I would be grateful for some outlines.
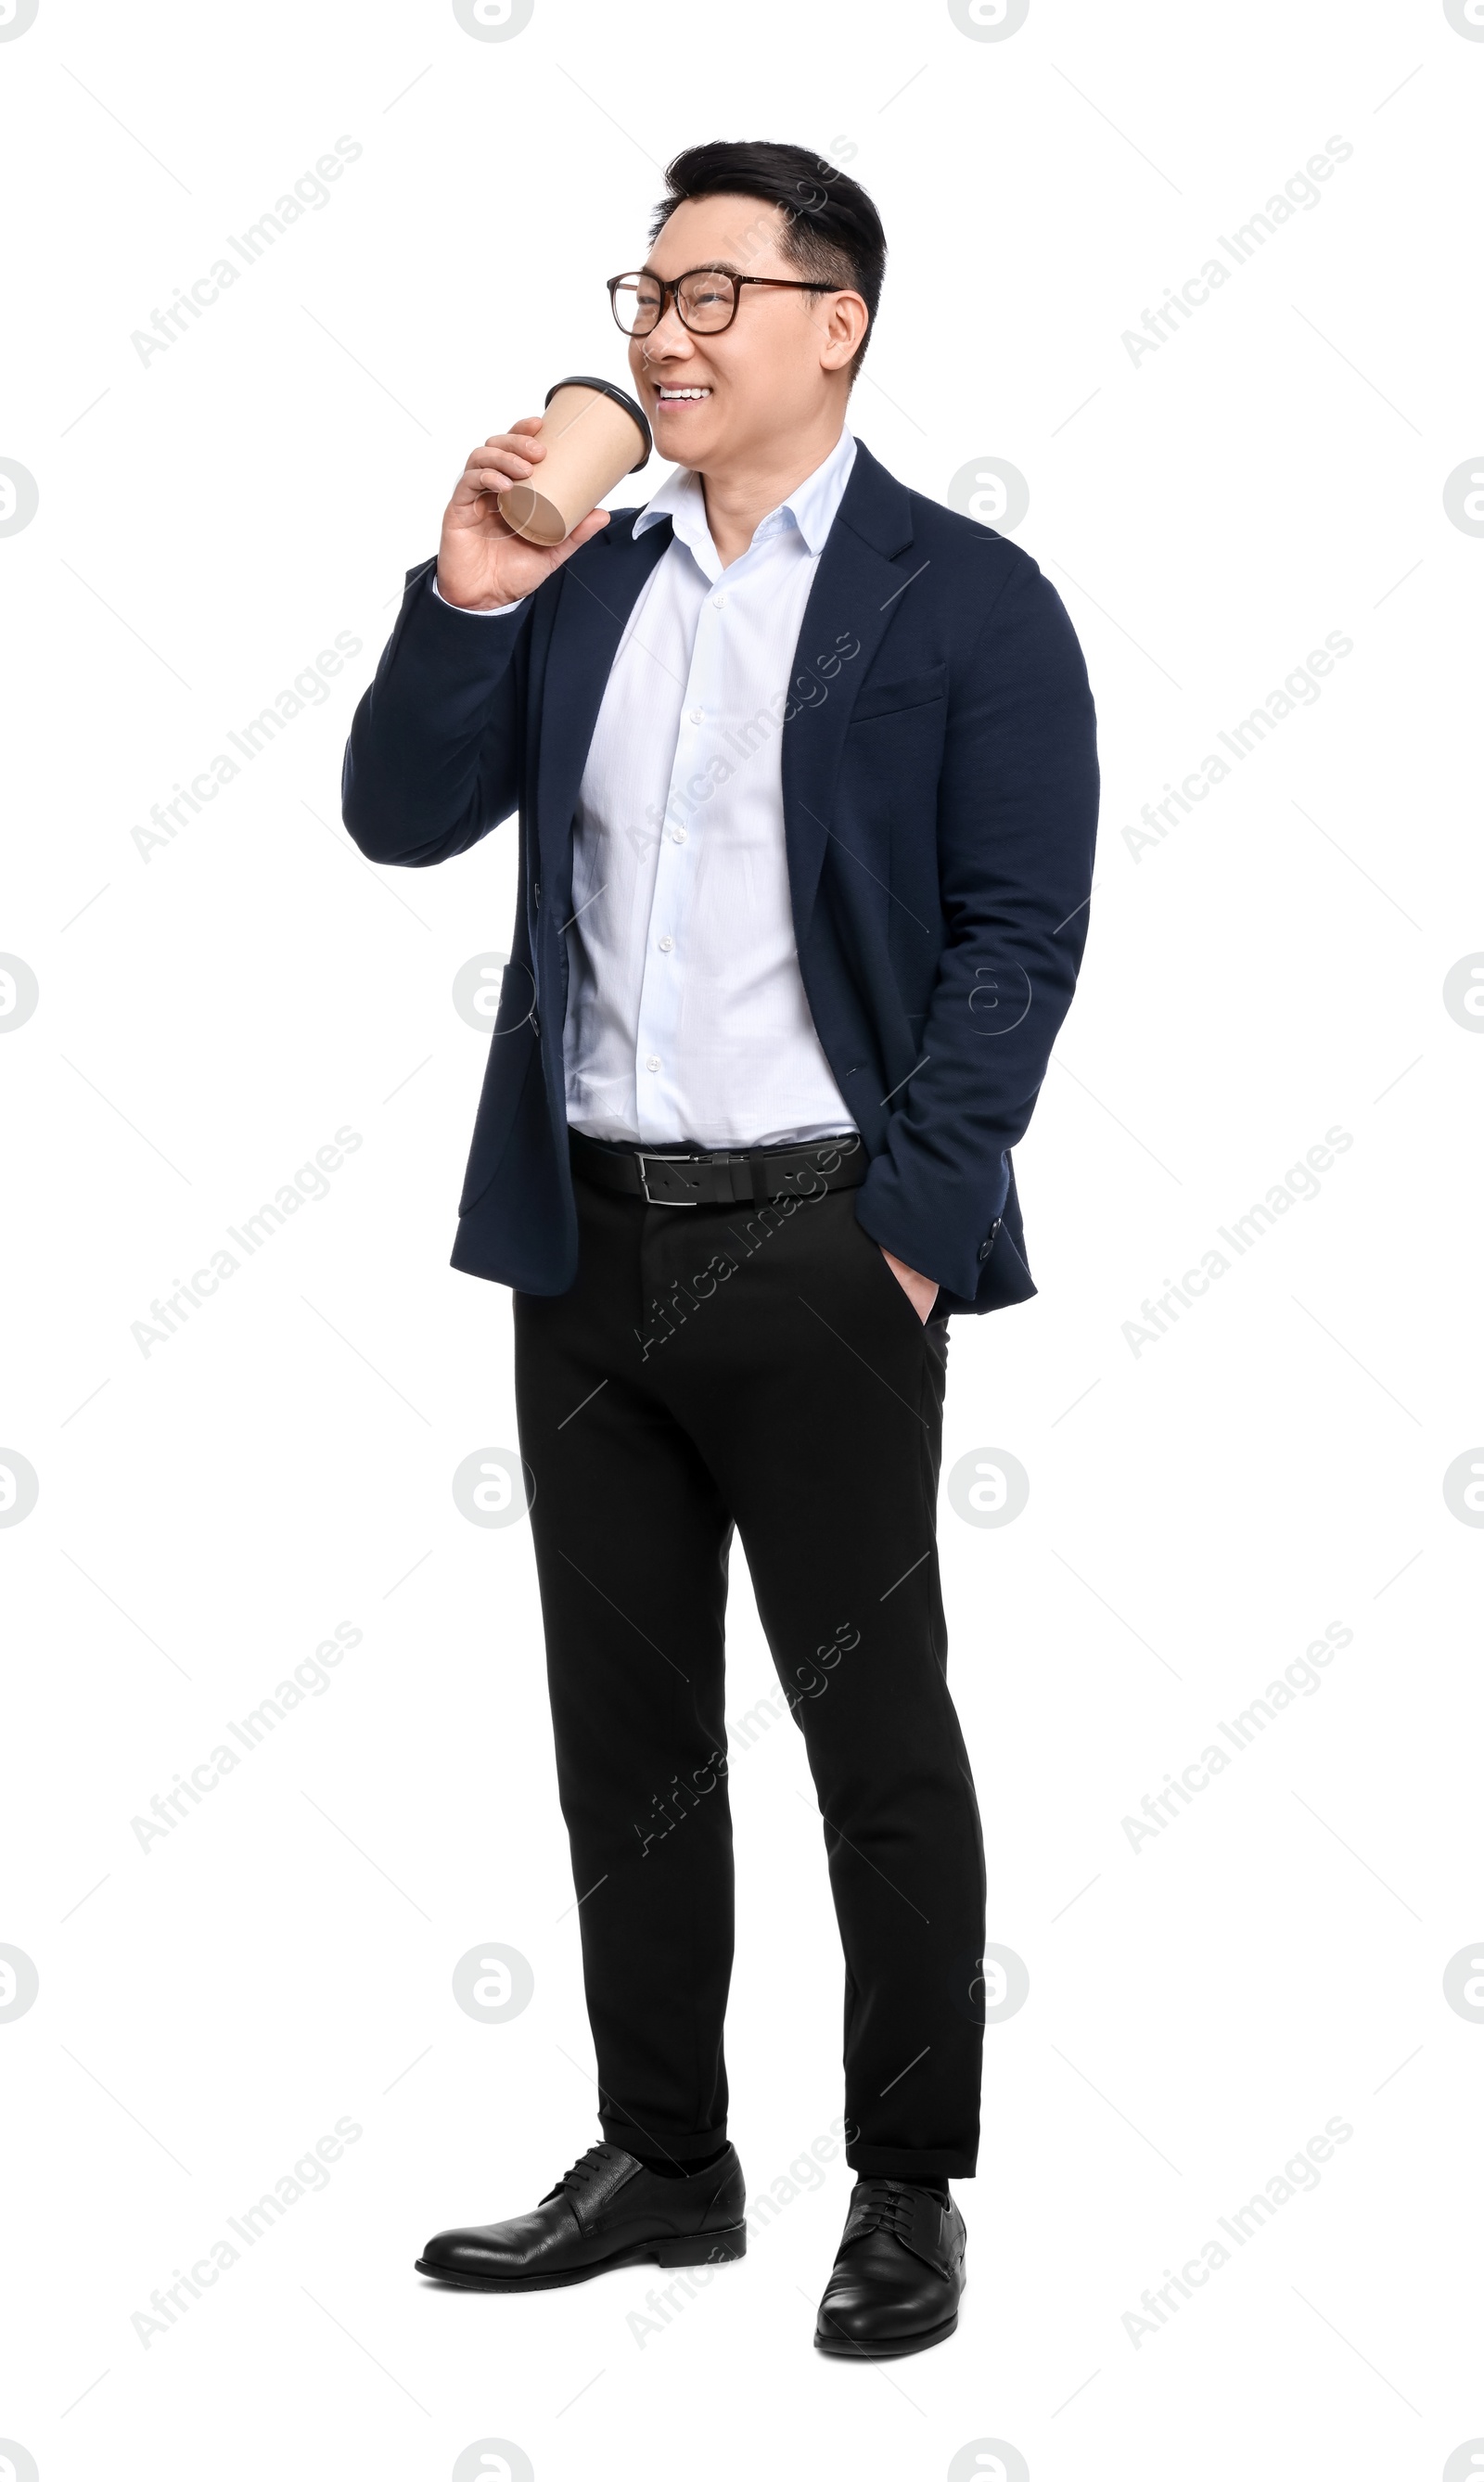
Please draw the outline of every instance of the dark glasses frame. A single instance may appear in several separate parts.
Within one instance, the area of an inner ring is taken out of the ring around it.
[[[661,324],[673,301],[681,324],[691,332],[709,334],[723,333],[735,320],[741,298],[740,287],[746,284],[760,284],[778,288],[834,292],[851,288],[819,281],[772,278],[740,275],[728,268],[713,265],[692,268],[675,279],[661,279],[645,270],[625,271],[606,280],[613,315],[623,333],[639,336],[641,341]],[[735,288],[730,316],[719,327],[694,328],[685,315],[678,290],[690,277],[702,274],[723,277]],[[617,290],[620,285],[642,278],[659,289],[660,306],[653,322],[643,330],[625,328],[618,310]]]

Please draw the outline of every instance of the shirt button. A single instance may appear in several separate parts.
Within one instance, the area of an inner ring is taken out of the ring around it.
[[[667,953],[673,949],[675,943],[672,936],[667,934],[660,937],[658,943],[660,950]]]
[[[677,844],[683,844],[687,839],[687,830],[682,827],[676,827],[672,830],[672,841]]]
[[[712,598],[713,607],[719,610],[723,608],[727,600],[725,593],[718,593]]]
[[[646,1061],[646,1068],[650,1072],[658,1072],[661,1067],[661,1061],[657,1055],[649,1055]]]
[[[704,720],[704,708],[699,705],[690,710],[690,721],[694,724],[699,725]]]

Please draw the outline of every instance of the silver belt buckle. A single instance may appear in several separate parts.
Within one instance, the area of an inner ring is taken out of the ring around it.
[[[701,1160],[699,1156],[667,1157],[647,1154],[641,1150],[637,1157],[642,1193],[648,1202],[676,1207],[697,1207],[701,1201],[695,1197],[656,1196],[649,1190],[647,1162],[667,1163],[673,1167]]]

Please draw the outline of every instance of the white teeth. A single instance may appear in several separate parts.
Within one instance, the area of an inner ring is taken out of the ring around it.
[[[660,385],[657,392],[661,401],[680,399],[699,400],[707,397],[711,391],[707,388],[676,388]]]

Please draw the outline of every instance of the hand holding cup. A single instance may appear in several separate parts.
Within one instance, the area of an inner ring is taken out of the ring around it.
[[[543,416],[520,418],[507,434],[493,436],[472,453],[444,516],[437,573],[438,592],[449,601],[469,608],[491,610],[530,593],[606,523],[608,513],[595,505],[624,476],[647,463],[652,443],[648,420],[634,400],[606,381],[570,377],[548,390]]]
[[[530,543],[517,535],[502,515],[500,499],[513,486],[529,484],[548,451],[540,437],[542,416],[519,418],[506,434],[494,435],[473,449],[443,515],[437,565],[437,590],[448,602],[471,609],[491,610],[535,591],[558,567],[608,523],[608,512],[595,507],[564,541],[552,545]]]

